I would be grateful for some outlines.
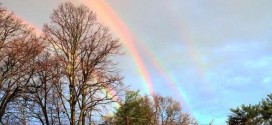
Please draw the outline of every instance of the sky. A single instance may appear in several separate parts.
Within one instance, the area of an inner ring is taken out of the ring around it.
[[[124,55],[114,58],[118,63],[117,67],[122,70],[121,75],[124,76],[124,83],[135,90],[139,89],[143,94],[158,93],[164,96],[171,96],[181,102],[184,111],[189,113],[198,120],[200,124],[207,124],[212,120],[217,124],[224,124],[227,118],[230,113],[229,109],[234,108],[242,104],[255,104],[271,92],[272,83],[272,67],[270,66],[272,62],[272,0],[266,0],[166,0],[78,0],[73,2],[78,5],[83,4],[87,6],[97,14],[99,20],[111,30],[120,40],[123,46]],[[50,22],[50,15],[55,8],[61,3],[68,0],[0,0],[1,3],[19,17],[34,27],[41,29],[44,23]]]

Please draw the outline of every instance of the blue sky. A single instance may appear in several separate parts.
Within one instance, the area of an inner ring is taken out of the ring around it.
[[[223,124],[230,112],[229,109],[243,104],[255,104],[269,93],[271,93],[272,81],[272,69],[271,65],[272,61],[272,12],[272,0],[208,0],[171,0],[167,1],[163,0],[105,0],[126,25],[137,40],[137,45],[140,45],[152,52],[163,66],[168,76],[175,80],[176,87],[183,91],[187,97],[186,104],[184,104],[184,110],[189,112],[202,124],[209,123],[213,118],[215,123]],[[12,0],[0,0],[8,9],[13,11],[17,15],[38,27],[42,27],[45,22],[49,22],[49,17],[52,10],[66,0],[50,0],[46,1],[38,0],[26,0],[22,1]],[[119,63],[118,67],[123,71],[121,73],[124,77],[124,82],[129,85],[134,89],[147,90],[137,70],[130,54],[126,54],[116,59]],[[178,99],[180,93],[175,93],[151,62],[152,61],[139,46],[136,46],[140,52],[146,66],[151,75],[155,92],[165,95],[171,96]],[[80,0],[76,3],[84,3],[84,0]]]

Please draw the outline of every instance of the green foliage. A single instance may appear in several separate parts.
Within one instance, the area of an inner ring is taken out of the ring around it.
[[[261,104],[260,108],[260,110],[261,108],[260,113],[262,116],[263,121],[261,121],[265,124],[272,124],[272,94],[271,94],[265,99],[264,99],[259,103]]]
[[[149,96],[141,96],[137,90],[137,92],[133,91],[127,91],[126,94],[125,98],[120,107],[113,116],[107,116],[103,118],[104,123],[102,124],[107,125],[185,125],[192,124],[197,125],[197,122],[193,119],[187,113],[183,113],[182,110],[180,103],[174,100],[173,98],[169,97],[165,97],[158,95],[153,95],[151,99]]]
[[[269,94],[267,98],[262,100],[259,104],[254,105],[250,105],[246,106],[247,105],[240,105],[242,106],[235,108],[237,109],[230,109],[232,113],[229,117],[227,122],[228,122],[229,125],[260,125],[258,124],[267,125],[271,125],[272,123],[272,94]]]
[[[116,115],[116,123],[119,125],[125,125],[126,123],[126,121],[128,121],[130,125],[148,125],[151,120],[151,114],[152,110],[144,98],[140,96],[138,90],[137,92],[131,91],[127,91],[126,94],[125,100],[121,107],[117,110]]]
[[[246,106],[247,105],[243,105],[240,107],[235,108],[237,109],[231,109],[232,114],[233,113],[230,117],[229,115],[229,124],[232,125],[239,125],[250,124],[254,125],[258,123],[259,119],[258,118],[259,107],[258,105],[254,106],[250,105]]]

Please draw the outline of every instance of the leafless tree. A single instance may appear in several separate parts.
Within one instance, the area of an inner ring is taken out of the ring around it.
[[[169,97],[163,97],[159,95],[154,95],[153,98],[154,102],[153,105],[154,115],[153,113],[154,120],[153,124],[166,125],[188,125],[192,123],[195,124],[197,124],[197,122],[192,119],[189,115],[183,112],[182,111],[180,103],[174,100],[173,98]]]
[[[55,124],[61,124],[61,119],[62,115],[61,111],[63,110],[60,105],[60,102],[58,93],[55,87],[59,84],[60,78],[61,77],[59,67],[58,60],[54,58],[51,54],[45,51],[44,52],[44,53],[40,55],[39,56],[36,60],[35,65],[36,65],[36,69],[32,78],[31,79],[31,84],[32,84],[39,87],[34,88],[34,93],[28,94],[28,98],[25,101],[28,114],[28,117],[32,117],[38,119],[38,121],[44,125],[44,124],[48,125]]]
[[[0,116],[1,122],[7,124],[9,119],[16,111],[14,108],[16,108],[16,105],[11,105],[12,102],[21,97],[22,93],[31,93],[32,88],[35,88],[35,86],[30,85],[30,79],[32,78],[35,68],[33,67],[34,61],[37,56],[42,51],[44,47],[32,31],[32,29],[28,28],[27,25],[22,24],[22,21],[16,18],[13,14],[9,12],[4,8],[0,6]]]
[[[115,68],[115,64],[111,61],[111,56],[120,54],[119,50],[120,46],[118,40],[113,38],[108,29],[97,22],[95,14],[86,7],[82,5],[80,6],[75,6],[70,3],[66,3],[60,5],[53,13],[51,17],[51,23],[44,26],[43,32],[47,41],[51,43],[51,47],[54,48],[52,52],[53,52],[59,61],[59,62],[63,76],[59,85],[57,88],[58,92],[61,97],[62,105],[65,111],[66,117],[69,121],[71,125],[79,124],[82,125],[92,120],[86,120],[87,114],[92,114],[93,111],[99,111],[102,105],[113,101],[111,100],[116,94],[115,92],[112,97],[105,94],[117,89],[121,84],[121,78],[118,74],[118,72]]]

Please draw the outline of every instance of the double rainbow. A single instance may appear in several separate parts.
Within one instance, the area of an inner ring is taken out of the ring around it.
[[[149,73],[138,51],[135,47],[135,39],[132,35],[127,27],[122,21],[114,12],[107,3],[103,0],[89,1],[91,0],[84,0],[84,4],[92,9],[97,13],[98,17],[102,22],[106,23],[109,28],[120,37],[120,41],[127,47],[134,60],[138,70],[141,75],[142,78],[147,86],[149,92],[152,96],[154,93],[154,91],[152,85],[152,81]]]
[[[138,71],[142,78],[145,82],[145,84],[148,89],[150,94],[153,95],[154,91],[152,85],[153,84],[151,80],[150,75],[140,55],[135,46],[135,43],[137,40],[132,34],[129,29],[125,24],[117,15],[111,7],[103,0],[94,1],[90,2],[89,0],[84,0],[84,4],[86,5],[95,11],[102,22],[106,23],[111,29],[114,32],[121,38],[121,42],[127,47],[129,52],[133,58],[137,67]],[[186,94],[183,90],[178,84],[178,81],[170,75],[167,71],[165,67],[154,54],[143,46],[141,46],[151,61],[152,65],[158,70],[160,74],[166,81],[173,90],[177,93],[179,93],[179,97],[186,106],[188,102],[189,104],[189,100]]]
[[[123,21],[117,15],[111,7],[103,0],[97,0],[93,1],[87,0],[83,0],[83,3],[87,6],[94,10],[97,14],[99,19],[103,22],[115,33],[119,36],[121,42],[127,47],[129,52],[133,58],[137,67],[139,74],[141,74],[141,77],[144,81],[149,93],[152,95],[154,94],[153,85],[150,74],[148,71],[144,62],[135,46],[135,43],[137,40],[132,34],[129,29]],[[153,66],[158,70],[160,74],[172,88],[174,90],[178,93],[179,93],[179,96],[182,100],[184,104],[189,103],[189,100],[184,90],[178,85],[178,81],[173,77],[170,74],[166,69],[162,62],[150,51],[143,46],[141,46],[143,49],[147,54],[147,55],[150,59]],[[106,89],[108,88],[104,88],[104,92],[108,94],[109,96],[113,96],[114,94],[115,93],[111,90]],[[24,20],[23,22],[28,24],[32,27],[35,27],[38,32],[39,34],[40,32],[39,28],[32,25],[28,22]],[[204,73],[200,69],[199,73],[202,77]],[[117,104],[117,107],[120,107],[120,104]],[[197,52],[192,54],[197,55]]]

